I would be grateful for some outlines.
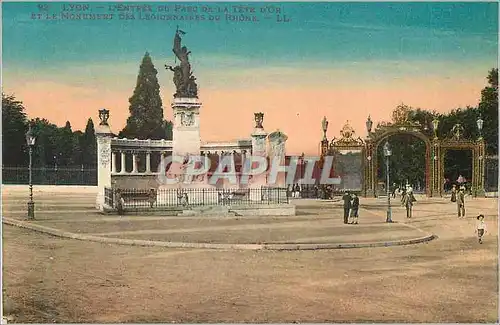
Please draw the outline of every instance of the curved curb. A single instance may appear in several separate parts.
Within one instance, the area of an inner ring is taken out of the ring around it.
[[[438,237],[432,233],[425,236],[412,239],[359,243],[339,243],[297,244],[293,243],[281,244],[264,243],[262,244],[223,244],[203,243],[181,242],[172,242],[111,238],[67,232],[52,228],[19,220],[12,219],[3,217],[1,221],[5,224],[38,232],[55,236],[57,237],[112,244],[151,247],[186,248],[215,249],[257,250],[277,250],[281,251],[286,250],[292,251],[297,250],[341,249],[352,248],[365,248],[397,246],[415,244],[430,241]],[[403,224],[410,227],[425,233],[424,231],[416,227]]]

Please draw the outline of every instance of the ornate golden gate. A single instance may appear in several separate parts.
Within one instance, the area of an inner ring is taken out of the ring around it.
[[[445,155],[447,150],[471,150],[473,155],[472,168],[472,191],[474,196],[484,196],[484,170],[485,144],[482,136],[476,140],[464,139],[462,135],[463,127],[457,123],[452,129],[449,136],[440,139],[437,134],[439,119],[432,120],[434,135],[432,139],[424,133],[421,124],[409,121],[409,110],[404,110],[394,116],[394,123],[385,123],[379,126],[372,132],[372,123],[370,116],[366,122],[368,135],[364,140],[359,137],[354,138],[355,132],[347,122],[341,130],[341,138],[328,141],[326,134],[328,127],[328,122],[325,116],[322,123],[323,129],[323,139],[320,144],[320,154],[322,158],[328,155],[334,155],[337,150],[357,150],[361,152],[362,194],[367,197],[377,197],[377,186],[378,182],[377,175],[378,166],[377,151],[380,144],[393,135],[402,134],[409,134],[424,141],[426,147],[425,180],[425,193],[429,196],[443,196]]]

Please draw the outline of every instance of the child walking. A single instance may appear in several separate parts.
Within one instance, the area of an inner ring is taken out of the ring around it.
[[[482,243],[482,239],[486,231],[486,225],[484,221],[484,215],[481,214],[477,216],[477,221],[478,219],[476,230],[478,236],[478,240],[481,245]]]

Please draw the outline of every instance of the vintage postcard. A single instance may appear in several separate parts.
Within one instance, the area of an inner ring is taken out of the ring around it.
[[[26,2],[2,2],[2,210],[3,262],[2,323],[381,323],[498,322],[498,2],[478,2]]]

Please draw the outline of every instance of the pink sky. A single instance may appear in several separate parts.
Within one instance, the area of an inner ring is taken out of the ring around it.
[[[433,76],[422,76],[402,79],[395,78],[382,81],[373,80],[362,83],[352,80],[342,83],[331,83],[325,86],[295,88],[291,86],[272,85],[263,89],[255,86],[228,91],[216,87],[204,89],[199,95],[203,105],[201,112],[201,133],[202,141],[234,140],[249,137],[254,125],[253,112],[264,112],[264,127],[269,133],[279,128],[289,136],[287,143],[287,154],[304,154],[316,155],[322,135],[321,122],[324,115],[329,121],[328,137],[338,136],[342,127],[348,119],[358,135],[362,137],[366,135],[365,122],[369,113],[375,123],[384,120],[389,120],[393,109],[402,102],[413,107],[446,112],[459,107],[478,105],[481,90],[485,85],[485,77],[478,74],[477,77],[450,78]],[[69,119],[74,130],[83,129],[89,116],[98,124],[98,109],[104,107],[110,109],[110,122],[113,132],[118,133],[124,125],[129,113],[128,108],[128,99],[134,90],[127,87],[89,87],[59,83],[52,81],[40,81],[37,77],[37,81],[25,81],[3,91],[15,94],[18,99],[24,102],[29,117],[44,117],[61,127]],[[164,95],[173,92],[166,86],[162,91],[163,104],[165,108],[165,116],[171,119],[170,98]]]

